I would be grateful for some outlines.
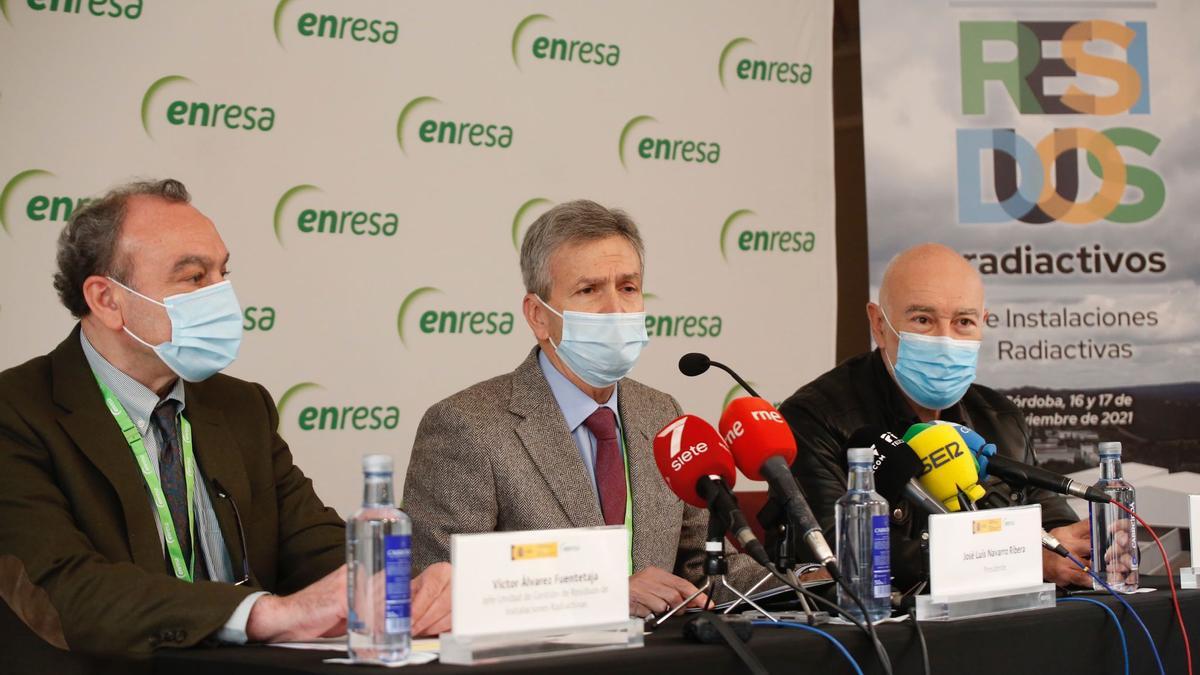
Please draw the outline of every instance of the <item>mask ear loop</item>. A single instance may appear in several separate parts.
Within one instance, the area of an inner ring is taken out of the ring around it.
[[[535,298],[548,310],[557,316],[565,322],[565,318],[563,314],[557,311],[552,307],[536,293],[534,293]],[[555,344],[552,337],[548,336],[548,340],[557,352],[559,345]]]
[[[110,276],[104,277],[127,291],[147,301],[160,306],[166,308],[165,304],[154,300],[125,285],[121,282]],[[143,345],[152,350],[156,350],[156,346],[150,344],[129,330],[123,320],[122,330],[131,337]]]
[[[882,304],[878,303],[877,304],[880,314],[884,319],[887,326],[897,336],[898,340],[901,336],[891,323],[883,309]],[[895,363],[889,359],[884,345],[880,344],[879,347],[885,356],[885,361],[889,365],[889,369],[894,373]]]

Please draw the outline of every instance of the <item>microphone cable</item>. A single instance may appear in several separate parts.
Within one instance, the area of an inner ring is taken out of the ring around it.
[[[1139,625],[1146,636],[1155,659],[1160,675],[1165,675],[1165,669],[1155,642],[1152,635],[1135,609],[1115,590],[1086,565],[1072,554],[1067,554],[1069,559],[1087,573],[1120,602],[1131,614]]]
[[[1113,620],[1117,628],[1120,639],[1124,660],[1124,671],[1125,675],[1129,675],[1129,657],[1127,641],[1124,629],[1114,611],[1106,605],[1092,598],[1080,597],[1068,597],[1057,599],[1057,603],[1070,602],[1084,602],[1096,605],[1106,611]]]
[[[1156,533],[1136,512],[1125,505],[1113,500],[1111,503],[1116,505],[1137,520],[1147,532],[1149,532],[1159,549],[1166,572],[1167,580],[1185,649],[1187,667],[1189,675],[1193,674],[1193,662],[1188,633],[1183,618],[1175,586],[1175,581],[1164,546]]]
[[[926,640],[919,622],[916,617],[915,608],[909,614],[909,620],[912,624],[918,640],[921,652],[924,671],[925,675],[931,675],[931,670],[927,645]]]
[[[846,647],[830,633],[821,629],[798,622],[786,621],[755,620],[750,623],[755,626],[778,627],[793,629],[798,629],[814,633],[823,637],[839,650],[858,675],[864,675],[864,671]]]

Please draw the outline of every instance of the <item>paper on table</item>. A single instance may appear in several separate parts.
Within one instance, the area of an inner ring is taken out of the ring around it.
[[[435,661],[439,656],[433,652],[421,652],[415,651],[410,654],[408,659],[402,662],[396,663],[385,663],[373,660],[365,660],[353,661],[348,658],[336,658],[324,659],[323,663],[337,664],[364,665],[377,667],[396,668],[408,665],[422,665]]]
[[[267,646],[305,650],[346,651],[346,636],[327,638],[318,638],[313,640],[302,642],[272,643]],[[412,652],[417,653],[433,653],[435,657],[440,648],[439,639],[416,639],[412,641]]]

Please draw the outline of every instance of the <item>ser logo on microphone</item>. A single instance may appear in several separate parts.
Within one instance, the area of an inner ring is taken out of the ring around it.
[[[682,433],[687,420],[686,417],[677,420],[660,431],[657,437],[662,439],[670,434],[670,448],[671,470],[680,471],[690,460],[710,450],[708,444],[703,441],[690,446],[687,450],[682,450]]]
[[[954,459],[963,455],[964,451],[961,444],[955,440],[933,451],[922,460],[923,468],[920,475],[924,475],[950,462]]]

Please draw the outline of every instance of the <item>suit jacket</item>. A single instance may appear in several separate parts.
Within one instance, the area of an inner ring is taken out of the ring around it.
[[[605,522],[579,452],[538,362],[536,347],[514,372],[479,383],[430,407],[419,425],[404,487],[404,508],[413,518],[413,571],[450,558],[450,534],[602,526]],[[664,482],[653,458],[652,439],[665,424],[680,414],[680,407],[672,397],[628,378],[620,381],[619,412],[626,443],[632,496],[634,570],[658,566],[697,584],[702,578],[708,514],[679,500]],[[746,589],[763,574],[745,555],[732,555],[728,561],[734,584]]]
[[[242,586],[206,581],[187,583],[169,575],[146,488],[129,447],[106,405],[84,357],[78,327],[52,352],[0,373],[0,595],[20,618],[43,639],[60,648],[99,654],[147,652],[161,645],[190,647],[220,629],[244,597],[257,589],[287,594],[306,586],[344,563],[344,523],[331,508],[324,507],[277,432],[278,416],[273,401],[261,386],[222,375],[186,385],[187,417],[193,428],[195,452],[235,571],[242,569],[242,553],[230,500],[218,498],[211,483],[218,480],[235,501],[242,517],[252,581]]]

